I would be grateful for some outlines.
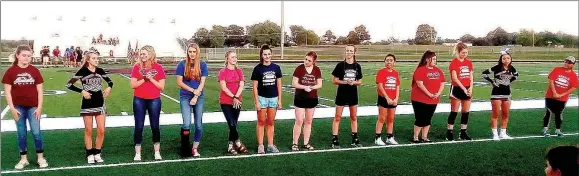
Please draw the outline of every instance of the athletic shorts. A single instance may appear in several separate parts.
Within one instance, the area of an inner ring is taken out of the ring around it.
[[[311,98],[299,99],[294,98],[294,106],[295,106],[299,108],[306,108],[304,109],[315,108],[318,104],[318,100],[316,97],[315,99]]]
[[[278,97],[266,98],[267,97],[258,96],[258,100],[261,108],[277,108],[278,104]]]
[[[336,96],[335,103],[338,106],[354,106],[358,105],[358,96],[357,94],[353,94],[351,95],[340,95]]]
[[[44,56],[43,58],[42,56],[42,61],[45,62],[49,62],[49,58],[50,59],[48,56]]]
[[[451,85],[450,88],[450,97],[455,99],[462,100],[469,100],[472,98],[468,96],[467,96],[466,92],[463,91],[459,86],[455,86]],[[465,87],[468,91],[469,86]]]
[[[385,108],[395,108],[398,106],[396,105],[389,105],[387,102],[386,98],[381,96],[378,96],[377,101],[377,105],[382,107]]]

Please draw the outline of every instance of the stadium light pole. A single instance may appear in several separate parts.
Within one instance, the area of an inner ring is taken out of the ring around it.
[[[281,1],[281,35],[281,59],[284,59],[285,36],[285,32],[284,19],[284,1]]]

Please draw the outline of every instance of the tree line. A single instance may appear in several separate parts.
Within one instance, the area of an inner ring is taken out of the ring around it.
[[[459,40],[463,42],[471,43],[475,46],[494,46],[511,45],[534,46],[542,47],[546,46],[563,45],[566,47],[578,47],[578,36],[560,32],[554,33],[550,31],[542,31],[538,32],[526,29],[522,29],[515,32],[508,32],[500,27],[488,32],[486,36],[482,37],[475,37],[470,34],[465,34],[459,38],[455,39],[449,38],[443,38],[437,35],[437,30],[428,24],[422,24],[417,27],[415,37],[401,40],[391,37],[386,40],[382,40],[375,42],[370,42],[371,38],[369,30],[362,24],[355,27],[345,35],[340,36],[329,30],[320,36],[310,29],[307,29],[300,25],[289,25],[290,31],[285,32],[285,46],[302,45],[342,45],[347,44],[366,45],[371,44],[386,45],[394,43],[407,43],[410,45],[430,45],[446,43],[455,43]],[[249,44],[256,46],[267,44],[274,46],[279,46],[281,42],[281,26],[270,21],[266,21],[244,27],[234,24],[227,26],[213,25],[211,29],[203,28],[199,28],[190,39],[180,38],[180,43],[195,42],[201,45],[201,47],[239,47]]]

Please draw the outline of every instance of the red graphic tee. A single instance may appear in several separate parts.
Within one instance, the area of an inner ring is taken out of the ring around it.
[[[376,80],[376,84],[381,83],[383,83],[383,87],[385,91],[387,96],[391,99],[393,99],[397,98],[396,95],[396,87],[400,85],[400,81],[398,72],[397,71],[393,69],[390,71],[387,70],[389,69],[383,68],[377,73]],[[384,97],[386,96],[382,95],[379,88],[377,88],[377,92],[379,96]]]
[[[445,82],[444,74],[439,68],[435,67],[430,69],[425,66],[421,66],[414,71],[413,77],[414,81],[423,81],[424,86],[429,92],[433,94],[438,92],[441,84]],[[427,94],[420,89],[415,82],[413,82],[411,92],[411,100],[427,104],[438,104],[440,97],[434,99],[430,98]]]
[[[2,79],[2,83],[11,85],[11,92],[12,97],[13,105],[17,106],[36,107],[38,106],[38,93],[36,85],[43,83],[43,78],[40,72],[36,67],[30,65],[25,68],[22,68],[18,66],[12,66],[7,69]]]
[[[470,86],[471,81],[470,79],[471,73],[473,70],[473,66],[471,61],[465,58],[462,62],[457,59],[459,58],[456,58],[451,61],[449,68],[450,72],[448,73],[452,74],[452,71],[455,71],[458,79],[459,79],[463,86],[466,87]],[[455,82],[451,80],[451,84],[454,86],[458,86],[459,85]]]
[[[293,74],[293,77],[299,78],[298,79],[299,84],[306,86],[313,86],[317,84],[317,79],[321,79],[322,78],[320,69],[316,66],[313,66],[311,73],[308,73],[304,65],[302,64],[296,68]],[[298,99],[307,99],[305,98],[313,99],[317,99],[318,97],[317,90],[313,90],[309,92],[304,91],[306,90],[300,89],[296,89],[295,94],[295,98]]]
[[[560,94],[567,91],[573,87],[578,89],[578,77],[576,73],[574,71],[566,72],[564,68],[562,67],[557,67],[553,69],[553,71],[548,75],[549,80],[553,80],[554,82],[555,87],[555,91]],[[550,84],[546,92],[546,98],[551,98],[556,99],[553,97],[553,93],[551,89]],[[555,100],[562,101],[566,102],[569,98],[569,94]]]

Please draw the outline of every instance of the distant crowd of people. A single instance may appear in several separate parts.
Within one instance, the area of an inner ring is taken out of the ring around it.
[[[97,45],[95,44],[107,45],[111,45],[115,46],[119,44],[120,42],[119,38],[118,37],[106,39],[104,39],[102,34],[100,34],[97,38],[93,37],[92,39],[92,43],[90,44]]]

